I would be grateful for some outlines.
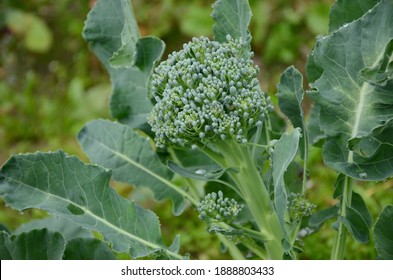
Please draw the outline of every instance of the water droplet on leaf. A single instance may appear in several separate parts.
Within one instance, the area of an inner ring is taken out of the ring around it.
[[[363,179],[367,178],[368,174],[365,172],[361,172],[363,173],[359,173],[359,177]]]

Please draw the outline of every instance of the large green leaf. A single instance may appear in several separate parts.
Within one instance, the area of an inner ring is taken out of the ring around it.
[[[17,155],[12,156],[4,165],[0,171],[0,195],[8,205],[18,210],[23,210],[29,208],[35,208],[42,209],[54,215],[64,217],[86,228],[100,232],[106,241],[112,244],[114,250],[122,252],[130,252],[134,258],[151,254],[164,249],[171,258],[181,258],[178,254],[169,250],[162,242],[158,218],[153,212],[146,210],[123,198],[109,187],[111,172],[96,165],[85,164],[75,157],[69,156],[61,151],[47,153],[38,152],[33,154]]]
[[[36,229],[29,232],[25,232],[18,235],[13,235],[9,236],[6,232],[0,232],[0,259],[3,260],[11,259],[16,260],[58,260],[62,259],[63,254],[65,247],[65,241],[63,237],[60,233],[48,231],[47,229]]]
[[[226,36],[229,35],[233,38],[238,39],[242,39],[245,43],[250,43],[251,37],[248,28],[250,21],[252,13],[249,5],[248,0],[219,0],[214,3],[212,16],[215,22],[213,28],[215,35],[215,40],[221,42],[226,42]]]
[[[300,150],[302,154],[302,157],[304,157],[305,150],[308,146],[307,139],[308,131],[305,123],[304,114],[302,107],[302,103],[304,94],[303,85],[303,78],[301,73],[294,67],[290,65],[283,73],[280,78],[280,82],[277,86],[278,90],[278,95],[277,93],[279,107],[282,111],[289,119],[292,123],[293,127],[297,127],[302,130],[302,134],[303,140],[300,144]]]
[[[314,63],[324,71],[313,85],[317,90],[309,94],[320,107],[320,126],[327,138],[323,151],[325,163],[339,172],[358,179],[367,180],[380,180],[385,179],[393,175],[393,154],[391,140],[385,145],[381,145],[371,157],[349,149],[349,142],[355,139],[361,139],[382,128],[393,119],[393,82],[386,81],[382,84],[370,83],[364,77],[364,69],[373,69],[384,59],[389,48],[387,48],[393,38],[393,2],[388,0],[382,0],[369,12],[359,19],[341,28],[330,35],[319,39],[313,52]],[[386,140],[386,135],[382,132],[373,136],[377,141]]]
[[[290,134],[284,133],[274,146],[274,150],[272,154],[272,164],[274,187],[274,203],[277,214],[284,232],[288,234],[288,230],[286,225],[289,221],[287,211],[287,194],[284,180],[284,176],[285,172],[297,153],[299,143],[300,133],[299,128],[297,128]]]
[[[97,239],[89,238],[76,238],[69,241],[66,246],[63,257],[64,260],[111,260],[115,259],[115,255],[111,249],[109,248],[107,244]]]
[[[387,205],[383,210],[380,215],[375,225],[374,231],[375,239],[375,244],[379,259],[393,260],[393,205]]]
[[[352,22],[353,21],[358,19],[364,15],[368,11],[380,0],[336,0],[332,6],[330,11],[329,20],[329,33],[333,32],[337,30],[341,27]],[[322,74],[323,70],[316,65],[315,64],[313,54],[312,52],[308,59],[307,64],[307,77],[309,82],[315,82]]]
[[[82,148],[92,161],[112,170],[114,179],[118,181],[129,183],[136,187],[149,187],[153,192],[156,199],[171,199],[174,203],[174,213],[179,214],[184,210],[185,202],[182,194],[184,191],[170,182],[173,175],[161,161],[152,148],[149,139],[140,136],[127,126],[109,121],[105,120],[94,120],[85,125],[78,135],[78,139]]]
[[[329,32],[332,32],[338,29],[344,25],[353,21],[361,17],[378,2],[381,0],[337,0],[331,7],[330,15],[329,28]]]
[[[121,122],[127,124],[132,127],[137,127],[145,123],[147,116],[150,112],[153,106],[148,97],[149,80],[152,68],[154,64],[162,55],[164,48],[164,44],[160,39],[152,37],[140,38],[138,28],[132,8],[129,0],[116,0],[110,1],[98,0],[94,7],[89,14],[83,30],[83,37],[91,46],[94,52],[106,68],[111,77],[112,87],[112,94],[110,102],[111,115]]]

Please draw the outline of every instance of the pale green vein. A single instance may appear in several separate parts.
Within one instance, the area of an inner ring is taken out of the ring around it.
[[[123,154],[118,152],[119,151],[114,150],[101,142],[97,142],[94,138],[89,137],[91,139],[99,144],[100,146],[129,163],[133,165],[148,174],[166,185],[181,195],[189,200],[193,205],[197,205],[198,203],[197,201],[186,192],[173,183],[160,176],[154,172],[147,168],[141,164],[128,157]]]

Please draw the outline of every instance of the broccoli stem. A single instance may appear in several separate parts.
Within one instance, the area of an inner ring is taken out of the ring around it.
[[[343,260],[345,255],[346,243],[348,232],[346,226],[340,221],[335,243],[332,251],[331,258],[333,260]],[[343,195],[341,199],[341,203],[340,216],[345,218],[347,213],[346,209],[351,206],[352,194],[352,180],[349,176],[345,176]]]
[[[263,235],[269,238],[264,244],[267,252],[268,259],[282,259],[284,252],[281,243],[283,236],[282,230],[278,218],[271,201],[266,187],[257,168],[256,164],[249,146],[245,144],[241,144],[234,140],[217,140],[214,145],[222,156],[215,156],[210,149],[205,154],[212,156],[213,159],[224,168],[235,167],[240,172],[230,172],[229,174],[235,183],[249,208],[254,218],[256,224],[259,230]]]

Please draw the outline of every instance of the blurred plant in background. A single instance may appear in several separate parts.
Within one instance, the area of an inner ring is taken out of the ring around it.
[[[0,4],[0,166],[13,153],[55,150],[61,147],[68,153],[86,159],[75,140],[76,133],[87,121],[97,117],[110,118],[107,104],[110,91],[108,76],[83,40],[81,34],[86,15],[95,1],[47,0],[3,0]],[[329,8],[334,0],[249,0],[253,14],[250,28],[256,63],[262,68],[262,87],[275,101],[276,85],[283,70],[292,63],[304,73],[308,54],[317,34],[327,33]],[[176,51],[193,36],[212,35],[211,0],[132,0],[142,35],[155,35],[167,42],[166,54]],[[151,205],[150,194],[137,191],[131,192],[128,186],[116,185],[117,190],[124,196],[145,197],[146,207],[154,207],[163,225],[163,235],[171,239],[179,231],[188,232],[181,241],[195,259],[227,258],[225,254],[218,252],[214,236],[206,233],[204,226],[193,211],[186,211],[183,215],[188,217],[185,225],[185,219],[177,220],[172,218],[170,205],[165,203]],[[309,159],[313,180],[308,187],[313,188],[313,196],[309,200],[318,205],[333,205],[330,195],[335,181],[334,172],[323,167],[319,151],[313,147]],[[375,191],[380,187],[392,193],[393,189],[387,182],[362,188],[363,181],[356,189],[365,199],[369,198],[371,211],[374,217],[380,212],[382,204],[388,203],[389,196]],[[331,245],[324,240],[332,240],[333,231],[327,230],[316,236],[312,235],[304,239],[309,249],[307,253],[315,259],[329,259]],[[12,229],[32,218],[42,217],[42,213],[37,210],[28,210],[24,216],[1,205],[0,212],[0,223]],[[348,249],[348,259],[373,258],[372,252],[360,251],[357,247],[355,256]],[[360,246],[353,242],[348,246]]]

